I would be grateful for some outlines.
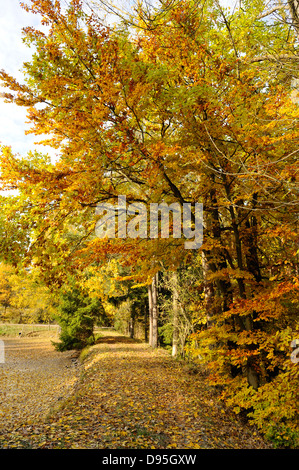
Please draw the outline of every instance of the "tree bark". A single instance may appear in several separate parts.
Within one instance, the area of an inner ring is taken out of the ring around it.
[[[177,290],[178,285],[178,281],[177,272],[175,271],[172,275],[172,285],[173,307],[173,329],[172,350],[172,356],[175,357],[178,355],[179,329],[178,328],[178,288]]]
[[[299,1],[297,0],[288,0],[288,4],[292,19],[292,26],[293,26],[295,30],[297,35],[299,35]]]
[[[147,302],[145,300],[144,309],[144,339],[146,343],[148,340],[148,332],[149,314],[149,307]]]
[[[131,314],[129,326],[129,330],[130,336],[133,340],[134,336],[135,326],[135,307],[134,302],[131,308]]]
[[[257,227],[255,226],[253,231],[251,231],[249,238],[244,237],[243,240],[247,270],[250,272],[258,279],[260,275],[258,261],[257,259],[256,242],[255,236]],[[240,271],[244,271],[242,245],[240,235],[240,225],[239,220],[242,219],[242,215],[239,210],[236,214],[234,207],[231,205],[229,209],[233,229],[236,254],[237,265]],[[256,366],[256,360],[253,356],[248,358],[246,364],[243,368],[243,374],[246,376],[248,384],[257,390],[259,383],[259,378]],[[251,313],[243,317],[237,316],[236,320],[241,330],[252,331],[254,328],[252,315]],[[237,278],[239,290],[239,294],[241,298],[246,299],[246,292],[244,278],[239,276]],[[225,185],[227,196],[230,201],[230,196],[229,187]],[[248,345],[246,350],[254,350],[256,346],[252,345]],[[251,227],[248,220],[246,218],[245,227]],[[240,201],[241,205],[244,201]],[[252,242],[254,246],[250,246]]]
[[[208,280],[208,275],[227,268],[227,255],[225,250],[222,246],[220,221],[219,214],[217,196],[215,188],[209,191],[208,199],[205,205],[205,224],[207,233],[209,233],[212,239],[215,240],[217,248],[210,250],[203,250],[203,268],[204,280],[205,300],[207,311],[208,324],[212,322],[212,317],[218,313],[222,313],[228,309],[232,299],[232,287],[229,279],[217,279],[213,282]],[[212,180],[214,183],[214,179],[212,175]]]
[[[252,216],[250,221],[247,219],[245,224],[248,232],[246,237],[244,237],[245,254],[247,267],[248,271],[254,276],[255,280],[259,283],[262,279],[261,274],[258,256],[258,248],[257,250],[258,243],[257,220],[255,216]]]
[[[152,291],[152,285],[148,285],[148,300],[149,318],[149,333],[148,337],[149,345],[152,346],[153,334],[153,310]]]
[[[213,282],[208,280],[208,276],[211,271],[207,258],[206,252],[202,252],[202,259],[203,277],[204,281],[203,286],[204,297],[205,309],[207,321],[207,326],[210,327],[217,312],[215,304],[215,290],[213,284]]]
[[[153,277],[152,286],[152,342],[151,346],[154,348],[158,347],[158,297],[157,293],[158,289],[158,273],[155,273],[157,274]]]

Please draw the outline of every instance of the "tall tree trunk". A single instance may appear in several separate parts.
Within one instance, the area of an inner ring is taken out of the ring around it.
[[[297,36],[299,36],[299,1],[297,0],[288,0],[288,4],[291,15],[292,21],[292,25],[296,32]]]
[[[133,338],[134,338],[135,322],[135,305],[133,302],[131,309],[131,315],[130,319],[129,328],[130,337]]]
[[[258,227],[256,215],[252,215],[250,219],[248,217],[245,223],[247,235],[244,238],[245,254],[247,267],[249,272],[254,276],[255,280],[259,283],[262,279],[261,274],[258,256]],[[252,204],[253,209],[255,209],[257,202],[258,193],[253,193]]]
[[[235,242],[237,266],[240,271],[244,271],[243,260],[242,246],[240,234],[240,224],[239,220],[243,219],[241,210],[236,211],[232,204],[229,209],[234,236],[234,242]],[[256,357],[252,355],[252,356],[248,358],[244,367],[243,368],[243,373],[247,378],[247,383],[256,390],[259,385],[259,377],[257,371]],[[238,316],[236,320],[241,330],[245,330],[249,332],[254,329],[252,313],[244,317]],[[248,271],[250,271],[249,267],[253,269],[253,261],[255,264],[257,260],[254,247],[244,246],[244,242],[243,240],[244,251],[249,253],[245,257]],[[240,297],[246,300],[246,292],[244,278],[239,276],[237,278]],[[231,202],[229,185],[225,185],[226,193],[229,200]],[[255,350],[255,345],[253,344],[247,346],[247,350]],[[258,272],[255,265],[255,276],[258,276]],[[248,227],[249,222],[247,219],[244,226]],[[253,242],[254,240],[252,237],[248,239]],[[240,201],[240,206],[244,202]],[[251,258],[253,254],[255,258]]]
[[[148,285],[148,301],[149,319],[149,338],[148,336],[149,345],[152,346],[153,336],[153,309],[152,290],[152,284]]]
[[[172,275],[172,285],[173,307],[173,329],[172,350],[172,356],[175,357],[178,355],[179,330],[178,327],[178,278],[176,270]]]
[[[203,279],[204,279],[203,286],[204,297],[205,309],[207,321],[207,326],[210,327],[217,312],[215,304],[215,291],[214,287],[213,282],[208,279],[211,269],[208,262],[206,252],[202,252],[202,257]]]
[[[154,348],[158,348],[158,273],[155,273],[157,274],[153,277],[152,286],[152,342],[151,346]]]
[[[149,306],[147,302],[145,300],[144,307],[144,339],[146,343],[148,340],[148,331],[149,313]]]
[[[216,191],[213,187],[209,192],[205,206],[204,214],[206,231],[211,236],[211,241],[215,241],[215,245],[217,248],[210,250],[203,250],[202,260],[203,266],[205,302],[207,310],[208,327],[213,322],[212,317],[218,313],[222,313],[228,309],[232,299],[232,287],[229,279],[217,279],[213,282],[209,281],[208,278],[209,274],[217,272],[227,268],[227,256],[226,249],[222,248],[221,233],[221,229]]]

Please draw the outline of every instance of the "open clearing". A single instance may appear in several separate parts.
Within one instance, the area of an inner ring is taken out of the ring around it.
[[[223,408],[214,390],[207,386],[200,371],[196,371],[183,362],[173,360],[165,350],[153,350],[146,344],[132,340],[113,331],[102,332],[103,336],[88,350],[82,363],[78,364],[74,350],[63,353],[56,352],[51,342],[53,334],[41,334],[37,337],[3,338],[5,342],[5,363],[0,364],[1,381],[0,402],[0,448],[86,448],[112,449],[123,448],[190,449],[194,448],[215,449],[270,448],[252,427],[244,424],[236,416]]]

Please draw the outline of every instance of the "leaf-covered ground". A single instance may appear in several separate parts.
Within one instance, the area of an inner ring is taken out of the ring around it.
[[[0,448],[86,448],[115,449],[119,448],[140,449],[163,449],[172,448],[181,449],[270,448],[252,427],[242,424],[237,417],[223,408],[213,390],[204,382],[202,374],[191,369],[185,364],[174,360],[164,350],[153,350],[146,345],[121,336],[116,333],[109,332],[109,336],[101,337],[97,345],[91,347],[81,366],[73,366],[73,352],[59,353],[54,350],[49,339],[16,339],[10,343],[6,364],[0,364],[1,374]]]
[[[42,421],[59,401],[71,394],[78,375],[73,351],[62,353],[55,351],[52,345],[51,340],[56,338],[49,334],[41,334],[37,337],[26,336],[21,338],[11,337],[3,337],[5,348],[5,362],[0,364],[0,447],[14,446],[16,444],[23,446],[18,437],[18,430],[22,431],[25,423],[30,426]]]

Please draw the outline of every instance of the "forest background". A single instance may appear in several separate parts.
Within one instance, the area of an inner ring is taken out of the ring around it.
[[[2,321],[25,322],[59,322],[62,329],[58,349],[81,348],[94,341],[94,324],[111,325],[122,331],[145,340],[153,347],[168,347],[174,357],[183,357],[208,368],[207,381],[219,389],[224,402],[237,413],[244,413],[269,438],[279,444],[295,447],[298,443],[298,362],[291,345],[299,338],[298,317],[298,50],[299,12],[297,0],[279,3],[258,0],[240,3],[233,9],[227,9],[217,1],[163,0],[152,4],[146,1],[115,6],[106,2],[31,0],[24,8],[40,17],[42,28],[25,27],[24,42],[35,51],[23,68],[23,81],[19,81],[2,69],[0,73],[4,100],[26,108],[32,134],[46,137],[42,142],[56,152],[56,157],[34,150],[25,155],[15,154],[7,145],[1,149],[1,190],[8,193],[1,196],[0,235],[1,254],[0,293]],[[185,250],[185,238],[176,238],[171,230],[167,238],[97,238],[95,229],[100,216],[95,214],[99,203],[115,203],[119,195],[125,195],[128,203],[203,204],[203,245],[197,250]],[[117,24],[107,26],[106,13],[118,16]]]

